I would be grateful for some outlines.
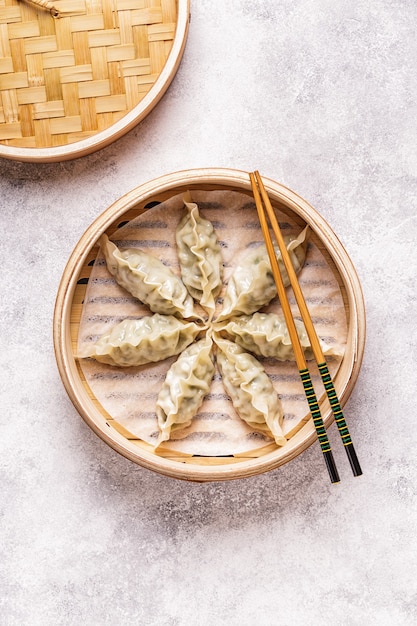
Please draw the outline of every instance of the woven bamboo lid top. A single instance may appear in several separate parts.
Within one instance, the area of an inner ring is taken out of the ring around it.
[[[189,0],[53,0],[0,0],[0,156],[27,161],[58,161],[88,154],[110,143],[132,128],[153,108],[165,91],[176,72],[184,47],[188,28]]]

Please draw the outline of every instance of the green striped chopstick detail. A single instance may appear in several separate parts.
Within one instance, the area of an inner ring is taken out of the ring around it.
[[[315,392],[313,386],[310,374],[308,369],[301,369],[299,372],[305,392],[318,438],[321,447],[324,452],[330,451],[331,447],[328,439],[327,434],[322,418]]]
[[[340,435],[345,446],[351,444],[352,442],[350,435],[342,410],[326,363],[325,362],[317,365],[331,406]]]
[[[309,371],[310,370],[306,369],[300,369],[299,372],[311,413],[317,436],[320,444],[327,469],[332,483],[336,483],[340,482],[339,476],[325,428],[316,396]]]

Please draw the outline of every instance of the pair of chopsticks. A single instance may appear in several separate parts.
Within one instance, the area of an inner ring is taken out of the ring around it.
[[[323,352],[288,252],[276,217],[263,183],[259,171],[249,174],[255,202],[263,235],[269,256],[272,270],[284,316],[288,329],[300,375],[317,435],[332,484],[340,481],[333,455],[312,382],[303,350],[298,335],[269,230],[266,213],[279,248],[301,316],[309,338],[313,354],[324,385],[337,426],[349,460],[354,476],[360,476],[362,472],[334,386]]]

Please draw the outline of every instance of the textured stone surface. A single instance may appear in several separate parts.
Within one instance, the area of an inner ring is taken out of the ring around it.
[[[417,171],[416,136],[417,102],[416,4],[410,0],[347,3],[336,0],[197,0],[193,2],[191,27],[183,62],[167,94],[149,116],[125,137],[102,151],[76,161],[43,165],[0,160],[1,218],[1,407],[0,468],[1,472],[0,623],[5,626],[110,625],[178,626],[222,624],[229,625],[408,626],[417,622],[416,558],[417,484],[414,359],[417,348],[415,266]],[[317,445],[289,464],[271,473],[242,481],[213,484],[191,484],[163,478],[128,462],[100,441],[79,417],[64,391],[55,364],[51,333],[55,295],[67,260],[83,231],[108,205],[135,186],[171,171],[205,166],[255,169],[295,190],[318,209],[339,236],[359,272],[367,307],[367,344],[362,372],[345,410],[365,474],[353,479],[341,446],[333,446],[343,482],[331,487]]]

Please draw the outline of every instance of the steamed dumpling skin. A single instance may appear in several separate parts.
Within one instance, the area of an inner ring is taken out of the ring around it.
[[[231,399],[233,405],[240,418],[256,431],[262,432],[273,438],[278,446],[285,445],[286,439],[282,430],[283,412],[282,405],[270,379],[259,361],[252,355],[245,352],[240,346],[215,334],[213,336],[217,345],[217,362],[225,389]]]
[[[198,205],[184,199],[185,212],[178,225],[176,232],[176,240],[182,279],[192,297],[209,313],[210,319],[213,315],[215,308],[215,300],[222,287],[222,259],[220,246],[212,223],[200,215]]]
[[[137,366],[153,362],[157,362],[178,354],[194,341],[201,329],[198,325],[191,321],[184,321],[172,316],[155,314],[137,319],[125,319],[100,337],[97,342],[85,348],[79,356],[83,358],[90,357],[100,362],[115,366],[126,367]]]
[[[228,282],[222,311],[217,319],[222,320],[244,314],[248,315],[267,305],[277,295],[277,291],[266,246],[262,244],[258,247],[249,250],[236,267]],[[300,271],[305,261],[309,228],[308,226],[294,239],[284,238],[296,273]],[[285,287],[290,284],[278,247],[276,245],[276,254]]]
[[[158,439],[157,446],[170,438],[171,431],[189,426],[193,418],[196,414],[209,390],[214,371],[214,358],[212,352],[212,341],[208,333],[205,338],[195,342],[183,351],[167,372],[166,378],[157,399],[156,410],[160,435]]]
[[[262,357],[271,357],[280,361],[295,360],[294,352],[286,323],[283,316],[273,313],[264,313],[258,312],[249,316],[243,315],[229,320],[218,328],[220,334],[232,340],[245,350]],[[306,359],[312,359],[313,355],[309,338],[304,325],[302,321],[295,319],[295,324],[300,341]],[[330,346],[320,339],[320,343],[324,356],[341,356],[341,351],[335,346]]]
[[[113,275],[118,284],[143,303],[149,306],[150,310],[156,313],[179,316],[183,318],[197,318],[194,308],[193,300],[181,279],[167,267],[157,258],[139,249],[133,249],[119,250],[115,244],[109,240],[107,236],[103,235],[100,241],[109,272]]]

